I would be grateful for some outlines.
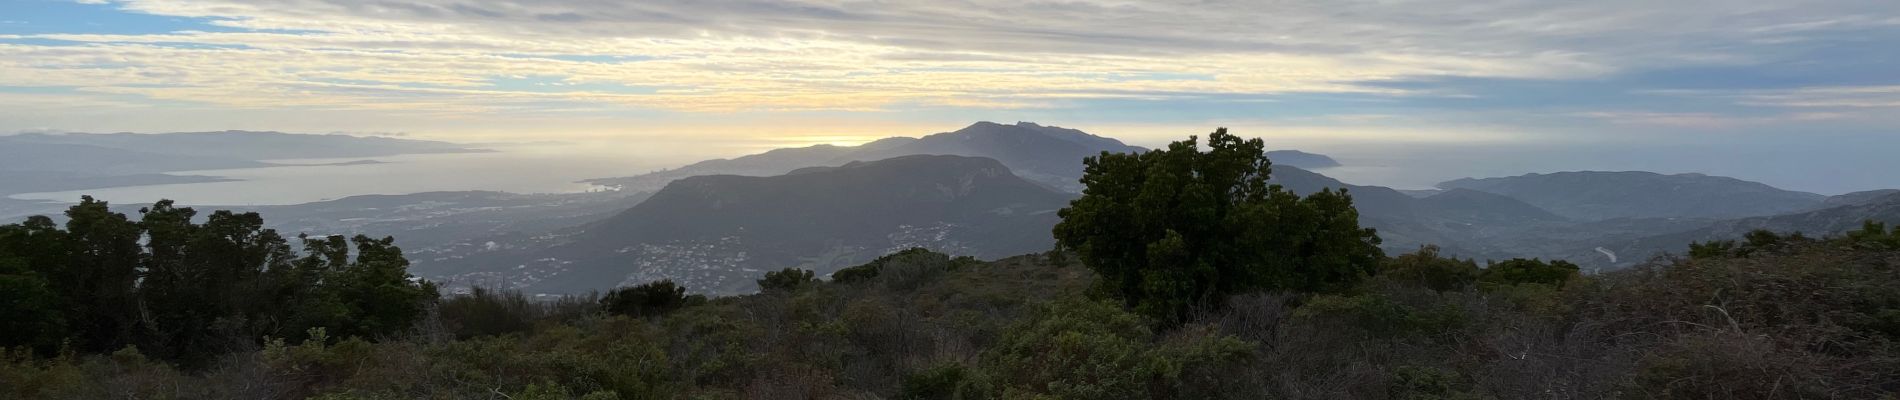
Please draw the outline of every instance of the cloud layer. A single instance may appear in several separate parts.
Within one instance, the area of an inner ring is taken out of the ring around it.
[[[1786,61],[1809,43],[1900,26],[1890,7],[1869,2],[1779,1],[1752,5],[1729,1],[1638,2],[1633,1],[1567,2],[1362,1],[1292,2],[1226,1],[956,1],[908,2],[808,1],[560,1],[131,0],[103,5],[113,11],[185,18],[215,29],[123,34],[73,32],[8,35],[0,44],[0,85],[71,87],[83,92],[238,107],[307,107],[459,113],[621,106],[681,111],[800,110],[872,111],[914,106],[993,108],[1061,107],[1077,99],[1166,99],[1311,93],[1346,93],[1394,96],[1443,94],[1372,83],[1448,77],[1585,80],[1650,69],[1755,65]]]
[[[490,0],[135,0],[87,1],[26,0],[0,26],[0,131],[39,128],[152,130],[231,128],[420,131],[428,135],[480,131],[611,131],[631,126],[734,131],[805,123],[889,128],[981,119],[1035,119],[1133,135],[1212,123],[1299,131],[1295,137],[1399,141],[1489,143],[1504,141],[1598,144],[1633,138],[1660,145],[1705,139],[1695,132],[1755,138],[1816,132],[1892,137],[1900,88],[1900,3],[1860,0],[1506,1],[1418,0],[1259,1],[993,0],[913,1],[785,0],[756,1]],[[842,129],[817,133],[875,135]]]

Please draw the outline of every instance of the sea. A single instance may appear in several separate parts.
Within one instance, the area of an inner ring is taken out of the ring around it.
[[[342,158],[265,160],[282,166],[234,169],[174,171],[167,174],[221,177],[227,181],[121,187],[11,195],[13,199],[64,202],[76,202],[83,194],[118,203],[146,203],[167,198],[184,205],[228,205],[233,206],[301,204],[369,194],[404,194],[435,191],[487,190],[520,193],[571,193],[602,189],[579,180],[636,175],[689,163],[706,156],[669,155],[659,152],[561,143],[483,146],[491,152],[406,155]]]

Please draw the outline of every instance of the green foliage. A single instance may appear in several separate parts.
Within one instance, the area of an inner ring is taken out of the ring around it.
[[[1707,242],[1692,242],[1689,249],[1689,256],[1693,259],[1707,259],[1725,257],[1733,253],[1736,248],[1736,243],[1731,240],[1718,240]]]
[[[1525,284],[1540,284],[1561,287],[1566,283],[1579,275],[1579,266],[1564,260],[1554,260],[1547,262],[1537,259],[1526,259],[1518,258],[1490,264],[1481,272],[1478,278],[1479,282],[1495,287]]]
[[[405,271],[408,264],[391,239],[355,238],[357,259],[349,260],[350,247],[341,236],[306,240],[307,257],[297,259],[287,240],[264,226],[263,218],[254,213],[213,212],[198,224],[196,211],[163,200],[141,210],[138,222],[110,210],[106,203],[87,197],[67,211],[68,221],[62,229],[43,217],[28,218],[23,224],[0,226],[0,284],[10,295],[0,302],[0,313],[13,322],[0,337],[0,346],[28,346],[48,355],[61,342],[82,353],[101,353],[133,344],[155,356],[193,368],[205,366],[231,350],[252,347],[263,336],[293,337],[311,327],[329,327],[338,334],[376,338],[409,329],[436,295],[432,285],[417,281]]]
[[[66,337],[66,322],[62,310],[64,305],[60,295],[43,276],[27,269],[24,261],[7,255],[4,249],[0,249],[0,295],[0,319],[0,344],[0,348],[17,346],[35,350],[42,354],[51,354]],[[0,235],[8,234],[0,230]]]
[[[1786,235],[1781,235],[1769,230],[1757,229],[1744,234],[1743,241],[1739,244],[1733,240],[1718,240],[1705,243],[1699,242],[1691,243],[1689,253],[1690,259],[1705,259],[1729,257],[1747,257],[1758,254],[1776,251],[1792,245],[1811,242],[1811,239],[1798,232]],[[1857,237],[1864,239],[1871,239],[1873,243],[1880,243],[1879,235],[1861,234]],[[1884,227],[1870,221],[1863,228],[1873,228],[1884,232]],[[1850,233],[1849,240],[1854,240],[1856,233]]]
[[[555,398],[559,399],[798,398],[988,399],[1007,398],[1209,398],[1475,399],[1490,398],[1882,398],[1895,394],[1889,377],[1900,376],[1900,275],[1896,253],[1838,242],[1785,242],[1775,251],[1609,272],[1557,285],[1528,282],[1470,290],[1437,291],[1428,279],[1386,279],[1361,285],[1346,294],[1250,294],[1227,299],[1228,306],[1164,329],[1119,305],[1086,300],[1090,271],[1050,266],[1039,255],[959,266],[900,290],[877,277],[868,284],[815,283],[796,292],[723,298],[653,317],[569,316],[555,308],[502,312],[531,322],[523,331],[458,339],[432,336],[374,342],[318,330],[270,339],[259,351],[233,352],[213,367],[186,374],[146,355],[145,347],[87,354],[35,355],[33,351],[7,349],[0,358],[0,398],[299,398],[364,399]],[[486,291],[481,301],[506,310],[516,294]],[[475,313],[447,312],[454,300],[444,300],[441,325],[454,326]]]
[[[1885,223],[1869,220],[1864,222],[1861,229],[1849,232],[1844,238],[1848,243],[1861,248],[1884,250],[1900,250],[1900,229],[1889,230]]]
[[[757,283],[763,292],[791,292],[813,284],[815,280],[813,271],[793,268],[786,268],[780,271],[769,271]]]
[[[1052,266],[1046,256],[1026,256],[984,263],[916,249],[879,259],[862,281],[808,282],[791,292],[701,300],[668,282],[618,290],[607,299],[575,298],[539,304],[516,292],[478,290],[441,300],[414,336],[361,333],[381,329],[311,322],[360,320],[390,327],[383,310],[355,303],[349,295],[402,300],[429,287],[390,272],[404,263],[388,239],[306,238],[302,255],[277,257],[276,245],[239,214],[190,225],[182,208],[154,207],[140,221],[133,300],[169,317],[210,323],[201,331],[135,317],[130,342],[99,350],[81,348],[77,322],[54,323],[54,344],[14,332],[46,332],[27,324],[0,325],[13,347],[0,350],[0,398],[515,399],[840,398],[957,399],[1349,398],[1398,399],[1562,398],[1892,398],[1900,368],[1900,260],[1900,253],[1881,244],[1893,232],[1881,225],[1826,242],[1780,235],[1750,239],[1748,255],[1682,260],[1579,278],[1567,263],[1512,259],[1475,272],[1473,263],[1441,257],[1431,247],[1386,261],[1377,279],[1334,293],[1254,293],[1219,299],[1227,306],[1190,314],[1177,324],[1161,324],[1120,304],[1091,301],[1082,293],[1098,279],[1090,270]],[[101,238],[112,216],[82,210],[103,220],[89,222],[89,243],[45,220],[0,227],[0,308],[17,322],[54,320],[35,310],[80,310],[86,303],[64,289],[106,283],[46,260],[107,259],[70,250],[115,241]],[[248,329],[268,333],[259,350],[219,350],[204,368],[180,368],[177,350]],[[146,274],[150,267],[218,283],[204,292],[238,296],[231,303]],[[186,310],[166,303],[205,300],[207,310]]]
[[[1228,295],[1260,290],[1327,292],[1345,290],[1374,273],[1381,255],[1374,231],[1360,227],[1349,194],[1327,190],[1303,197],[1267,183],[1271,170],[1260,139],[1243,140],[1220,129],[1211,134],[1204,153],[1194,137],[1142,154],[1105,154],[1085,160],[1084,194],[1060,212],[1062,220],[1053,230],[1060,247],[1074,250],[1082,263],[1099,274],[1098,291],[1162,322],[1179,322],[1193,309],[1213,306]]]
[[[686,296],[686,288],[678,285],[670,280],[662,280],[629,287],[617,288],[600,299],[602,309],[610,314],[637,317],[645,317],[662,315],[695,303],[702,303],[706,300],[700,295]]]
[[[458,339],[526,332],[532,328],[536,319],[542,316],[541,308],[519,291],[497,291],[475,286],[469,293],[447,297],[438,302],[437,313],[446,326],[446,330],[453,333]]]
[[[884,281],[897,283],[901,286],[914,286],[915,280],[940,272],[954,270],[960,267],[979,263],[975,259],[967,256],[956,257],[922,248],[912,248],[883,256],[865,264],[845,268],[835,272],[830,276],[833,282],[846,283],[868,282],[881,276],[890,275]]]
[[[1230,336],[1204,335],[1154,346],[1154,335],[1143,318],[1113,305],[1089,301],[1065,300],[1056,303],[1038,315],[1011,328],[984,356],[984,375],[995,378],[1002,398],[1114,399],[1175,398],[1196,387],[1183,383],[1186,372],[1215,370],[1245,361],[1254,349],[1252,344]]]
[[[1477,282],[1481,271],[1474,261],[1440,257],[1438,246],[1427,245],[1414,252],[1387,259],[1381,265],[1379,276],[1388,280],[1427,287],[1437,291],[1457,291],[1470,288]]]
[[[980,376],[970,368],[961,364],[945,363],[910,373],[903,379],[897,398],[911,400],[972,400],[985,398],[989,390]]]

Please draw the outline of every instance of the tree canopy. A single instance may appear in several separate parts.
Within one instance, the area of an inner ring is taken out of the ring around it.
[[[786,292],[795,291],[816,282],[814,271],[792,268],[786,268],[779,271],[768,271],[763,278],[756,281],[762,291],[770,292],[775,291],[781,291]]]
[[[1372,229],[1360,227],[1351,196],[1344,190],[1326,190],[1302,196],[1270,183],[1271,165],[1260,139],[1241,139],[1222,128],[1210,134],[1205,152],[1195,136],[1139,155],[1107,153],[1085,159],[1084,194],[1060,212],[1062,220],[1053,230],[1059,246],[1073,250],[1082,262],[1101,276],[1095,292],[1120,300],[1141,313],[1165,320],[1177,320],[1194,307],[1214,306],[1228,295],[1259,290],[1322,292],[1342,290],[1375,272],[1383,253],[1376,246],[1381,242]]]
[[[111,210],[106,202],[86,197],[68,210],[63,228],[44,216],[32,217],[20,224],[0,226],[0,289],[8,293],[0,302],[0,317],[8,321],[0,331],[0,347],[24,346],[44,353],[57,351],[108,352],[128,346],[188,365],[200,365],[230,350],[253,346],[265,336],[299,338],[311,328],[324,328],[339,335],[373,337],[408,329],[437,294],[433,285],[413,279],[407,272],[408,263],[391,238],[301,237],[305,250],[301,256],[257,214],[217,211],[197,222],[198,212],[166,200],[140,210],[138,221]]]

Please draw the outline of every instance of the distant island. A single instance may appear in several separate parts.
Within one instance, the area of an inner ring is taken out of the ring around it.
[[[1277,165],[1287,165],[1305,169],[1316,169],[1336,167],[1343,165],[1329,156],[1296,150],[1275,150],[1266,153],[1267,158]]]

